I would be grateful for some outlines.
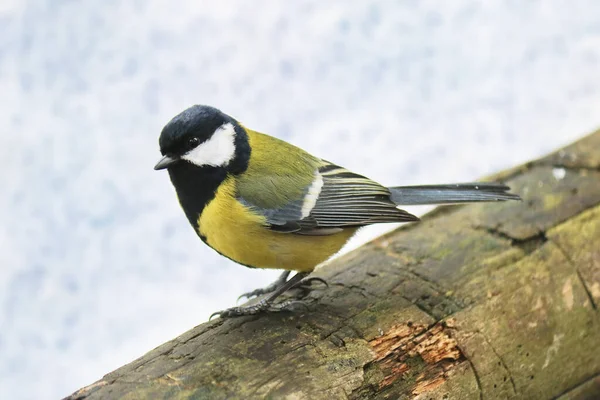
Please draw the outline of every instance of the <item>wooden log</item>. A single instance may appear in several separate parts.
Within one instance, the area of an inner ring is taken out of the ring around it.
[[[331,262],[315,274],[330,282],[330,289],[314,292],[308,297],[309,309],[224,320],[217,319],[198,326],[71,395],[67,399],[110,399],[183,398],[206,399],[365,399],[378,398],[401,399],[497,399],[501,398],[570,399],[600,398],[600,164],[600,130],[559,151],[492,177],[507,182],[524,201],[438,208],[423,218],[422,223],[407,225]]]

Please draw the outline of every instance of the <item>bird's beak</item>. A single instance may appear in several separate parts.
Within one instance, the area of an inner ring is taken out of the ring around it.
[[[162,158],[161,158],[159,162],[154,166],[154,170],[161,170],[166,168],[170,166],[179,161],[179,158],[176,158],[166,155]]]

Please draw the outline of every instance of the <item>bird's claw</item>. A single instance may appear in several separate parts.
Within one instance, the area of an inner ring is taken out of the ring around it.
[[[256,289],[252,291],[243,294],[238,297],[237,302],[244,297],[248,299],[262,295],[267,294],[274,292],[281,287],[287,282],[287,278],[290,272],[286,270],[277,280],[265,287]]]
[[[290,289],[291,290],[295,289],[302,291],[301,297],[306,297],[312,290],[316,290],[313,287],[313,283],[317,282],[323,284],[327,289],[329,286],[328,282],[322,278],[318,277],[311,277],[305,279],[301,281],[295,286]],[[286,281],[277,281],[263,288],[259,288],[249,292],[244,293],[237,298],[237,303],[243,298],[251,299],[252,298],[271,293],[278,289]]]
[[[302,299],[308,296],[312,291],[320,289],[320,288],[313,287],[313,283],[317,282],[323,284],[327,288],[329,287],[328,283],[324,279],[317,277],[312,277],[303,280],[297,285],[289,290],[297,290],[296,299]]]
[[[270,293],[276,290],[278,288],[274,285],[270,285],[268,286],[263,288],[259,288],[246,293],[241,294],[237,299],[238,303],[242,298],[251,299],[251,298]]]
[[[328,288],[329,286],[328,282],[322,278],[318,277],[312,277],[302,280],[298,286],[303,287],[312,287],[312,283],[315,282],[319,282],[323,284]]]

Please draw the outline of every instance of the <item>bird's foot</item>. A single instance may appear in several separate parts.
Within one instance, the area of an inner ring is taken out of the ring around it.
[[[226,318],[253,315],[264,312],[270,312],[291,311],[296,306],[302,306],[308,308],[306,304],[300,301],[294,300],[287,300],[277,304],[273,304],[266,299],[264,299],[253,305],[233,307],[213,313],[209,318],[209,320],[218,315],[221,318]]]
[[[276,281],[265,287],[256,289],[250,292],[244,293],[238,297],[237,301],[245,297],[247,299],[274,292],[286,284],[287,275],[289,275],[289,271],[287,271],[279,277]],[[287,290],[298,290],[297,298],[305,298],[309,293],[318,288],[312,287],[314,282],[322,283],[325,287],[329,287],[328,283],[324,279],[317,277],[310,277],[312,278],[307,278],[299,282]]]
[[[279,276],[277,280],[267,286],[263,288],[259,288],[249,292],[243,294],[238,297],[237,302],[244,297],[248,299],[262,295],[267,294],[274,292],[286,284],[290,271],[285,271]]]
[[[314,289],[312,286],[314,282],[319,282],[328,287],[327,282],[323,279],[318,277],[306,278],[308,272],[299,272],[287,281],[287,278],[290,272],[286,271],[280,276],[276,282],[263,289],[259,289],[241,296],[256,295],[270,293],[269,296],[252,305],[234,307],[213,313],[210,317],[209,320],[218,315],[219,317],[224,318],[250,315],[254,315],[263,312],[278,312],[292,309],[297,305],[301,305],[307,308],[309,307],[303,302],[298,300],[304,298]],[[290,289],[300,290],[299,296],[294,299],[288,300],[275,304],[274,300]]]

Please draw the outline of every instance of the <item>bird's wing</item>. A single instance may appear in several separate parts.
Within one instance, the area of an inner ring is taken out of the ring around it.
[[[418,218],[398,208],[390,199],[390,193],[388,189],[367,178],[325,161],[315,159],[310,174],[304,174],[301,182],[296,174],[276,174],[265,171],[252,177],[252,185],[238,185],[238,200],[254,212],[263,215],[270,228],[277,231],[314,235],[324,235],[334,233],[345,227],[356,227],[376,223],[416,221]],[[277,191],[277,196],[273,195],[272,191]],[[274,167],[273,171],[280,170]]]

